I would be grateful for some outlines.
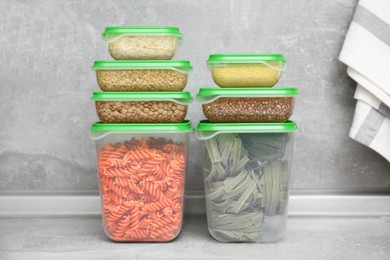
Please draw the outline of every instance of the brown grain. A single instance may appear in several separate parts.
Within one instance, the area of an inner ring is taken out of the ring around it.
[[[203,111],[206,117],[212,122],[222,123],[257,122],[283,122],[289,119],[292,114],[294,103],[294,97],[273,97],[271,98],[220,98],[210,103],[202,105]]]
[[[120,92],[139,91],[182,91],[185,87],[187,83],[187,74],[179,72],[174,70],[166,69],[130,69],[128,70],[96,70],[97,80],[98,84],[102,91],[116,91]]]
[[[185,118],[187,111],[187,106],[168,101],[96,101],[96,108],[100,121],[104,123],[165,123],[163,122],[176,123],[180,122]]]

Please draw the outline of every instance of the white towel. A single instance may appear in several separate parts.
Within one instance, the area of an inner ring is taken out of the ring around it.
[[[350,137],[376,151],[383,156],[390,162],[390,0],[360,0],[357,7],[343,46],[339,59],[348,66],[347,72],[349,76],[355,80],[358,84],[355,94],[355,98],[357,102],[353,123],[350,132]]]

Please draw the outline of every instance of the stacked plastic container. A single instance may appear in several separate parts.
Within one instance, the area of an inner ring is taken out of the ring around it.
[[[288,120],[292,114],[295,97],[299,94],[296,88],[273,88],[279,80],[285,65],[284,55],[276,54],[212,54],[207,62],[214,81],[220,88],[201,88],[197,96],[198,102],[202,104],[203,111],[207,119],[200,122],[196,129],[196,135],[202,142],[204,158],[203,172],[208,223],[209,231],[214,238],[223,242],[270,242],[279,240],[285,234],[287,219],[287,208],[289,196],[289,179],[292,161],[293,139],[297,127],[295,123]]]
[[[97,83],[103,92],[95,92],[92,97],[96,105],[96,109],[100,122],[92,124],[91,135],[96,144],[98,171],[102,208],[103,224],[106,235],[114,241],[142,241],[161,242],[173,240],[181,230],[183,218],[184,186],[189,135],[192,130],[189,120],[184,120],[187,112],[187,105],[193,101],[189,92],[182,92],[187,83],[187,77],[192,68],[188,60],[171,60],[182,39],[182,35],[177,27],[106,27],[102,38],[107,41],[110,55],[115,60],[95,61],[92,68],[96,71]]]

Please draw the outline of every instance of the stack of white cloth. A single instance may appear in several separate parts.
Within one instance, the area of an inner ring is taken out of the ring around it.
[[[355,98],[357,102],[353,123],[350,132],[350,137],[359,142],[371,148],[383,156],[390,162],[390,0],[360,0],[357,7],[343,46],[339,59],[348,66],[347,72],[349,76],[357,82],[357,88],[355,94]]]

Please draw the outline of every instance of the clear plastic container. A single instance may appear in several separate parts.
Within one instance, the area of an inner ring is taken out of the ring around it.
[[[252,87],[256,88],[263,87],[272,87],[277,84],[280,78],[281,72],[284,68],[286,62],[282,54],[212,54],[207,61],[207,65],[211,71],[214,82],[219,86],[223,88],[233,88],[242,87],[247,88]]]
[[[188,73],[193,69],[189,61],[181,60],[150,60],[146,61],[138,60],[133,61],[95,61],[92,67],[92,69],[96,71],[97,80],[98,84],[102,91],[122,92],[141,91],[182,91],[187,84]]]
[[[197,96],[198,102],[202,104],[203,113],[210,122],[227,123],[252,122],[254,123],[267,122],[283,122],[289,119],[293,112],[295,97],[299,94],[296,88],[260,88],[256,89],[252,88],[201,88]]]
[[[106,123],[178,123],[185,119],[187,111],[187,106],[192,102],[192,98],[189,92],[94,92],[92,98],[95,101],[97,114],[101,122]]]
[[[189,121],[184,121],[177,124],[112,124],[94,123],[91,129],[91,136],[96,145],[98,172],[102,209],[102,215],[104,231],[109,238],[115,241],[132,242],[163,242],[170,241],[176,238],[181,230],[183,219],[183,208],[185,185],[185,178],[187,162],[187,151],[189,140],[189,135],[192,131]]]
[[[201,121],[195,132],[198,139],[202,140],[202,145],[204,158],[203,163],[203,170],[206,204],[209,233],[217,240],[223,242],[273,242],[282,238],[286,230],[289,193],[289,179],[292,162],[294,132],[297,128],[295,122],[275,123],[211,123],[207,121]]]
[[[108,43],[109,52],[112,58],[116,60],[168,60],[173,57],[179,44],[181,43],[182,35],[179,29],[175,27],[155,27],[135,26],[131,27],[127,26],[119,26],[117,27],[107,27],[102,35],[104,40]]]

